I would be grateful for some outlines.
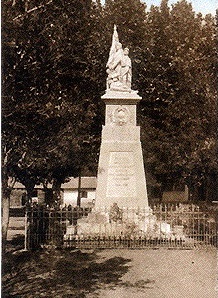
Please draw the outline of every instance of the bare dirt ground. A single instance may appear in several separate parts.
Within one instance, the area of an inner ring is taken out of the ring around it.
[[[161,248],[156,250],[150,249],[139,250],[117,249],[111,250],[57,250],[50,247],[40,251],[22,251],[24,240],[24,220],[19,218],[10,222],[10,226],[8,248],[6,255],[2,258],[2,298],[36,298],[40,297],[55,298],[144,298],[214,298],[218,297],[218,254],[216,248],[207,248],[188,250],[172,250]]]
[[[218,297],[218,293],[215,289],[217,284],[217,254],[216,250],[169,250],[165,249],[153,250],[123,250],[115,251],[115,250],[99,252],[97,255],[103,258],[108,259],[115,257],[121,257],[130,260],[126,265],[129,269],[121,278],[119,283],[115,286],[110,286],[86,296],[90,298],[95,297],[102,297],[107,298],[112,297],[121,298],[127,298],[131,297],[138,298],[144,297],[155,298],[196,298],[213,298]]]
[[[156,298],[185,298],[213,298],[217,297],[216,287],[217,285],[217,253],[215,249],[188,250],[149,249],[143,250],[130,250],[126,249],[85,251],[75,250],[57,250],[50,248],[40,251],[31,252],[25,251],[13,251],[11,248],[3,259],[2,290],[2,298],[14,297],[35,298],[41,297],[56,298],[94,298],[98,297],[103,298],[139,298],[143,297]],[[16,239],[10,245],[15,245]]]

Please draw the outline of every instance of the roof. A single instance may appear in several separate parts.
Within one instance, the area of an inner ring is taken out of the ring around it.
[[[85,189],[92,188],[90,189],[95,189],[97,184],[97,178],[95,177],[81,177],[81,188]],[[79,178],[78,177],[76,178],[71,177],[69,182],[62,184],[61,188],[64,189],[77,189],[78,187]]]
[[[22,183],[18,182],[16,182],[13,187],[13,189],[24,189],[25,187]],[[33,188],[37,189],[41,189],[44,187],[41,185],[35,185],[35,187]],[[48,187],[51,188],[51,187],[52,186]]]
[[[97,183],[97,178],[95,177],[81,177],[81,188],[86,189],[96,189]],[[61,187],[61,189],[77,189],[78,187],[79,178],[69,177],[70,181],[62,184]],[[24,189],[25,187],[22,183],[18,182],[16,182],[13,188],[16,189]],[[35,189],[43,189],[43,188],[42,184],[35,186]],[[49,183],[48,188],[51,188],[51,184],[50,185]]]

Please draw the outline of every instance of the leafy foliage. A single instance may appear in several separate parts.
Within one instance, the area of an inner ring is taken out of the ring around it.
[[[168,1],[163,0],[159,7],[153,6],[149,12],[145,4],[138,0],[107,0],[102,7],[100,1],[59,1],[45,0],[28,2],[17,0],[12,2],[6,0],[3,6],[3,42],[2,51],[3,75],[3,98],[2,138],[4,158],[4,172],[7,181],[8,176],[14,177],[26,185],[31,191],[36,183],[43,182],[45,186],[49,180],[58,187],[68,175],[75,176],[88,168],[96,172],[101,126],[103,122],[104,106],[99,99],[104,92],[106,78],[105,67],[108,56],[113,25],[117,24],[121,43],[129,48],[133,66],[133,89],[138,89],[143,98],[139,106],[139,115],[146,168],[164,185],[169,181],[173,182],[183,180],[195,189],[217,176],[217,98],[215,73],[217,66],[215,32],[215,19],[211,16],[196,15],[187,1],[183,0],[169,7]]]
[[[4,78],[3,129],[5,152],[12,151],[6,168],[12,172],[8,174],[14,175],[26,185],[27,178],[35,183],[42,181],[56,179],[63,181],[68,175],[78,175],[78,171],[86,162],[85,157],[89,157],[89,161],[96,158],[88,156],[87,152],[96,152],[97,137],[100,127],[96,110],[96,95],[92,93],[95,88],[95,83],[89,70],[91,64],[88,58],[88,52],[84,51],[89,33],[89,13],[90,5],[89,1],[75,1],[74,6],[71,1],[63,1],[35,3],[32,7],[25,8],[23,1],[16,1],[15,5],[5,5],[4,18],[5,19],[3,57]]]

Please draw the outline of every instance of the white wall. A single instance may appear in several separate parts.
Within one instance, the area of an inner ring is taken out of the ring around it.
[[[76,206],[77,204],[78,191],[76,190],[66,190],[66,188],[63,192],[63,204],[69,205],[70,203],[72,206]],[[81,206],[86,206],[92,203],[95,198],[95,190],[87,190],[88,193],[87,198],[81,198]]]

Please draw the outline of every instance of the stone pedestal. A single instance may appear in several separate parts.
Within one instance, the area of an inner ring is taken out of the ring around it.
[[[108,91],[102,97],[106,105],[106,117],[102,132],[102,138],[97,179],[97,183],[95,207],[109,207],[116,203],[120,207],[130,207],[134,208],[141,207],[148,207],[148,202],[146,184],[140,136],[140,127],[136,125],[136,106],[141,98],[135,91],[126,92],[112,91]]]

